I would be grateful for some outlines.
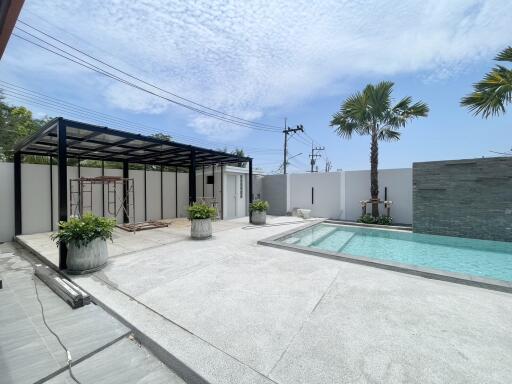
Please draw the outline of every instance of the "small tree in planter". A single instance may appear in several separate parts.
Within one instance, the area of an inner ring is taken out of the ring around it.
[[[252,224],[261,225],[266,223],[266,211],[267,211],[269,207],[269,203],[267,201],[261,200],[254,200],[250,205],[251,222]]]
[[[106,241],[108,239],[112,240],[112,234],[116,224],[115,220],[111,218],[99,217],[91,213],[86,213],[80,218],[72,218],[66,222],[59,222],[59,231],[51,236],[52,240],[56,241],[57,247],[64,243],[68,247],[67,260],[67,272],[73,274],[79,274],[91,272],[101,269],[106,264],[108,256]]]
[[[208,238],[212,236],[212,225],[211,220],[216,217],[217,213],[216,207],[215,208],[203,203],[195,203],[188,208],[188,216],[191,221],[191,237],[195,239],[204,239]]]

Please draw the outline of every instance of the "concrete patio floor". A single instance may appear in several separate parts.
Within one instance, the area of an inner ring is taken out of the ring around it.
[[[83,383],[120,383],[168,383],[183,384],[184,382],[130,336],[131,330],[107,313],[99,306],[92,304],[73,310],[41,281],[33,275],[33,264],[37,262],[31,254],[14,243],[0,244],[0,275],[3,281],[3,287],[0,291],[0,384],[44,383],[76,383],[71,378],[67,369],[67,355],[43,322],[40,305],[36,296],[35,284],[44,309],[47,323],[57,333],[71,353],[73,360],[73,374]]]
[[[246,219],[216,223],[214,238],[206,241],[188,240],[188,227],[171,226],[167,229],[135,234],[134,242],[145,248],[112,255],[106,268],[92,275],[73,277],[74,281],[91,294],[103,306],[126,321],[143,335],[146,343],[164,351],[171,364],[184,364],[209,383],[452,383],[509,383],[512,376],[512,295],[504,293],[440,281],[258,245],[259,240],[301,225],[303,221],[287,217],[269,219],[272,224],[297,220],[296,224],[248,229]]]

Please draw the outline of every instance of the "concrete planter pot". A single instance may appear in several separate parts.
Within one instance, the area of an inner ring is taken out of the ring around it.
[[[212,224],[211,219],[191,219],[191,237],[194,239],[206,239],[212,237]]]
[[[266,211],[252,211],[251,216],[251,223],[255,225],[262,225],[266,224]]]
[[[78,247],[72,243],[68,244],[67,261],[67,272],[71,274],[82,274],[96,271],[104,267],[107,263],[108,253],[106,241],[100,238],[98,238],[93,240],[85,246]]]

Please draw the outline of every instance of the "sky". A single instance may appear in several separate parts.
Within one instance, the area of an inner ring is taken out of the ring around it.
[[[163,1],[159,0],[133,1],[27,0],[20,16],[22,21],[133,75],[190,100],[241,118],[282,128],[286,117],[288,126],[303,125],[307,136],[299,134],[289,140],[290,172],[308,171],[312,137],[315,146],[326,147],[317,163],[322,171],[328,158],[334,169],[353,170],[369,168],[369,137],[354,137],[349,140],[337,136],[328,122],[344,100],[370,83],[386,80],[395,83],[393,97],[397,100],[405,96],[426,102],[430,108],[430,116],[410,122],[403,130],[400,142],[380,144],[380,168],[410,168],[413,162],[421,161],[495,156],[492,151],[505,152],[512,148],[512,113],[486,120],[472,115],[459,105],[460,101],[495,63],[492,58],[511,43],[512,2],[508,0],[468,0],[310,1],[306,0],[280,1]],[[32,99],[5,92],[6,101],[14,105],[25,105],[34,111],[35,116],[61,116],[142,133],[164,132],[176,140],[210,148],[243,148],[254,160],[254,165],[268,172],[275,172],[282,162],[283,134],[252,129],[209,118],[101,75],[12,36],[0,64],[0,80],[99,112],[121,118],[137,124],[105,123],[88,114],[76,115],[55,105],[37,103]],[[19,27],[34,34],[28,26],[18,23]],[[28,37],[22,30],[15,30],[16,34]]]

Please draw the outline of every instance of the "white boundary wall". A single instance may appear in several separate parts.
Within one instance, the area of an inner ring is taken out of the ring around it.
[[[50,165],[22,164],[21,168],[22,198],[22,234],[29,234],[51,231],[50,196]],[[146,186],[147,220],[166,218],[186,217],[189,198],[188,189],[188,173],[163,172],[162,178],[159,171],[148,171],[146,175]],[[213,174],[212,167],[204,167],[204,191],[203,187],[203,167],[198,167],[196,171],[196,191],[197,197],[213,197],[214,191],[218,204],[219,212],[223,206],[225,211],[229,200],[226,196],[226,181],[227,175],[244,175],[244,197],[237,204],[248,205],[248,184],[247,169],[235,167],[225,167],[223,174],[224,178],[224,200],[221,206],[222,187],[220,166],[215,166],[214,184],[207,184],[207,176]],[[0,242],[11,241],[14,235],[14,168],[13,163],[0,162]],[[145,220],[144,211],[144,170],[129,170],[129,177],[134,178],[135,200],[135,222],[141,222]],[[57,192],[57,166],[53,165],[53,208],[54,228],[57,228],[58,221]],[[102,214],[101,193],[101,186],[93,186],[93,212],[98,215]],[[81,177],[90,177],[101,176],[101,169],[81,166]],[[261,176],[254,174],[253,192],[256,197],[261,194]],[[69,208],[69,179],[78,178],[78,167],[68,167],[68,210]],[[122,176],[122,170],[105,168],[105,176]],[[248,212],[246,207],[239,206],[239,210],[242,216]],[[107,191],[105,187],[105,211],[107,212]],[[122,212],[117,216],[118,222],[122,222]],[[178,198],[176,206],[176,190]]]
[[[370,171],[348,171],[325,173],[312,173],[265,176],[263,180],[262,197],[270,202],[269,214],[283,215],[299,208],[312,209],[312,216],[346,220],[357,220],[361,214],[360,200],[370,199]],[[401,169],[387,169],[379,170],[379,186],[381,199],[384,198],[385,186],[388,190],[388,199],[393,201],[391,213],[395,223],[412,224],[412,168],[403,168]]]

